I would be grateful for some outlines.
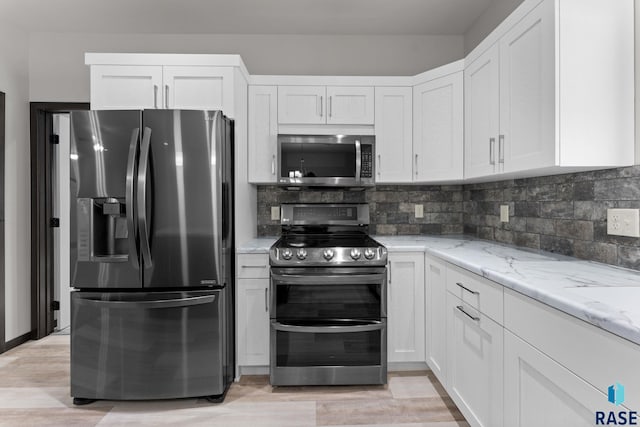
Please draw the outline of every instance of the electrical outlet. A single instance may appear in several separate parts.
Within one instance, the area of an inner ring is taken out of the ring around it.
[[[421,204],[416,204],[415,207],[415,218],[423,218],[424,216],[424,206]]]
[[[633,237],[640,237],[640,209],[607,209],[607,233],[610,235],[615,235]]]
[[[272,221],[276,221],[280,220],[280,207],[278,206],[272,206],[271,209],[271,219]]]
[[[500,208],[500,221],[503,222],[508,223],[509,221],[509,205],[501,205]]]

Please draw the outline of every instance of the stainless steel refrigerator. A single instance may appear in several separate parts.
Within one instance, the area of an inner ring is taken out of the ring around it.
[[[75,289],[71,297],[71,395],[77,405],[98,399],[154,399],[202,396],[221,400],[234,375],[233,312],[233,123],[219,111],[171,110],[144,110],[140,111],[75,111],[71,113],[71,286]]]

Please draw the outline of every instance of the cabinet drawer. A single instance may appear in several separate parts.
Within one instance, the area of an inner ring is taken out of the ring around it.
[[[503,287],[491,281],[453,265],[449,265],[447,271],[447,290],[454,295],[459,298],[466,304],[481,312],[500,324],[503,324]]]
[[[237,256],[237,278],[268,278],[270,270],[268,254],[242,254]]]

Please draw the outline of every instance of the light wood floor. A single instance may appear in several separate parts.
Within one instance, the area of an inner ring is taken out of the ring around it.
[[[75,407],[69,395],[69,335],[53,335],[41,340],[29,342],[0,356],[0,426],[119,426],[124,425],[221,426],[228,427],[251,426],[289,427],[328,426],[469,427],[462,416],[430,371],[391,373],[387,386],[313,387],[284,387],[272,388],[264,376],[243,377],[241,381],[232,385],[223,404],[213,404],[201,399],[186,399],[139,402],[99,401],[83,407]]]

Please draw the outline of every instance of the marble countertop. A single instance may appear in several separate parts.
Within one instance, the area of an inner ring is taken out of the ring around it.
[[[613,266],[540,251],[535,251],[492,242],[456,236],[372,236],[391,251],[422,251],[482,276],[534,299],[640,345],[640,272]]]
[[[279,237],[273,236],[275,237],[268,237],[256,238],[248,241],[236,247],[236,254],[259,254],[261,253],[268,254],[269,248]]]
[[[537,251],[460,236],[371,236],[387,247],[390,252],[405,252],[410,251],[425,252],[479,275],[640,345],[640,272],[608,265],[541,251]],[[266,253],[277,237],[256,238],[238,246],[236,253]]]

